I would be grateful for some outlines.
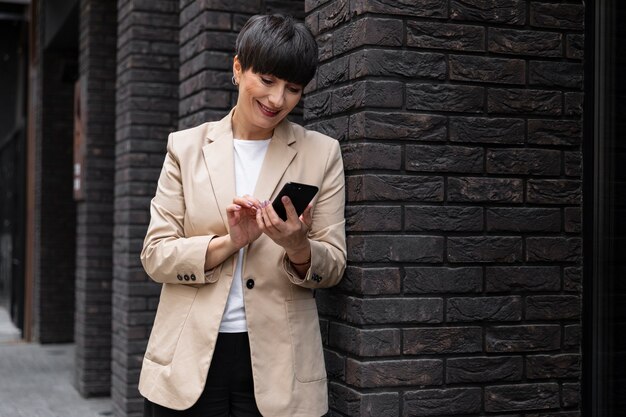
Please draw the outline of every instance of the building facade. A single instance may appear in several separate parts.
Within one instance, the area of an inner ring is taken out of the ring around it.
[[[143,404],[136,387],[142,358],[161,288],[147,278],[138,260],[169,132],[222,118],[237,100],[231,81],[235,36],[249,17],[258,13],[288,13],[306,22],[320,47],[320,67],[292,118],[341,142],[346,173],[348,268],[339,287],[317,292],[328,374],[331,416],[616,416],[623,412],[624,343],[620,252],[623,244],[624,146],[619,140],[624,118],[623,84],[618,75],[625,64],[617,46],[625,31],[617,23],[625,8],[613,1],[493,0],[299,0],[150,0],[0,1],[10,39],[2,48],[15,51],[13,78],[24,78],[11,93],[17,121],[0,139],[0,196],[4,203],[0,266],[0,298],[29,341],[76,343],[75,384],[82,396],[112,396],[116,416],[140,416]]]

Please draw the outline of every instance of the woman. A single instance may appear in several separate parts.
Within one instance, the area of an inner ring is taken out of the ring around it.
[[[152,279],[163,284],[157,313],[143,362],[139,388],[146,401],[146,416],[229,416],[310,417],[323,415],[327,410],[327,384],[314,289],[338,284],[345,268],[344,181],[342,161],[338,141],[288,122],[285,118],[300,100],[304,86],[312,79],[317,65],[317,44],[307,28],[286,16],[252,16],[238,35],[233,66],[233,82],[239,89],[237,105],[223,120],[169,134],[167,153],[151,208],[151,220],[140,259]],[[287,197],[282,198],[288,218],[282,222],[270,203],[288,181],[318,186],[319,192],[300,217]]]

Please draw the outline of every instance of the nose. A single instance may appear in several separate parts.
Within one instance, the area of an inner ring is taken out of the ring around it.
[[[275,86],[270,92],[268,99],[271,106],[275,109],[283,108],[282,107],[285,101],[284,97],[285,91],[285,86]]]

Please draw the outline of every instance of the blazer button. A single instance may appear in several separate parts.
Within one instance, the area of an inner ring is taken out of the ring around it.
[[[183,280],[183,277],[179,274],[178,273],[177,278],[180,282],[181,281]]]
[[[185,274],[184,276],[184,280],[187,281],[189,281],[190,278],[189,275]]]
[[[246,282],[246,287],[249,289],[253,289],[254,285],[255,285],[255,283],[253,279],[248,279]]]
[[[195,282],[196,278],[195,274],[191,274],[190,278],[193,282],[194,280]]]

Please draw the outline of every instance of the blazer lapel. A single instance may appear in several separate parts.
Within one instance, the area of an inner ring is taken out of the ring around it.
[[[232,111],[229,114],[217,123],[215,127],[207,132],[208,143],[204,145],[202,149],[210,180],[223,222],[228,231],[228,224],[226,214],[226,207],[232,203],[232,199],[236,196],[235,176],[234,167],[233,139],[231,121]]]
[[[236,196],[233,138],[231,119],[234,109],[206,133],[208,142],[202,149],[209,176],[215,197],[218,204],[223,222],[228,230],[228,224],[226,214],[226,207],[232,203],[232,199]],[[273,137],[270,143],[256,184],[254,196],[261,200],[270,199],[277,187],[286,170],[297,153],[295,149],[290,146],[295,140],[288,122],[284,120],[275,128]]]
[[[275,128],[273,138],[269,145],[255,189],[255,197],[261,200],[270,199],[276,189],[286,170],[297,153],[295,149],[290,146],[295,140],[288,122],[285,120]]]

